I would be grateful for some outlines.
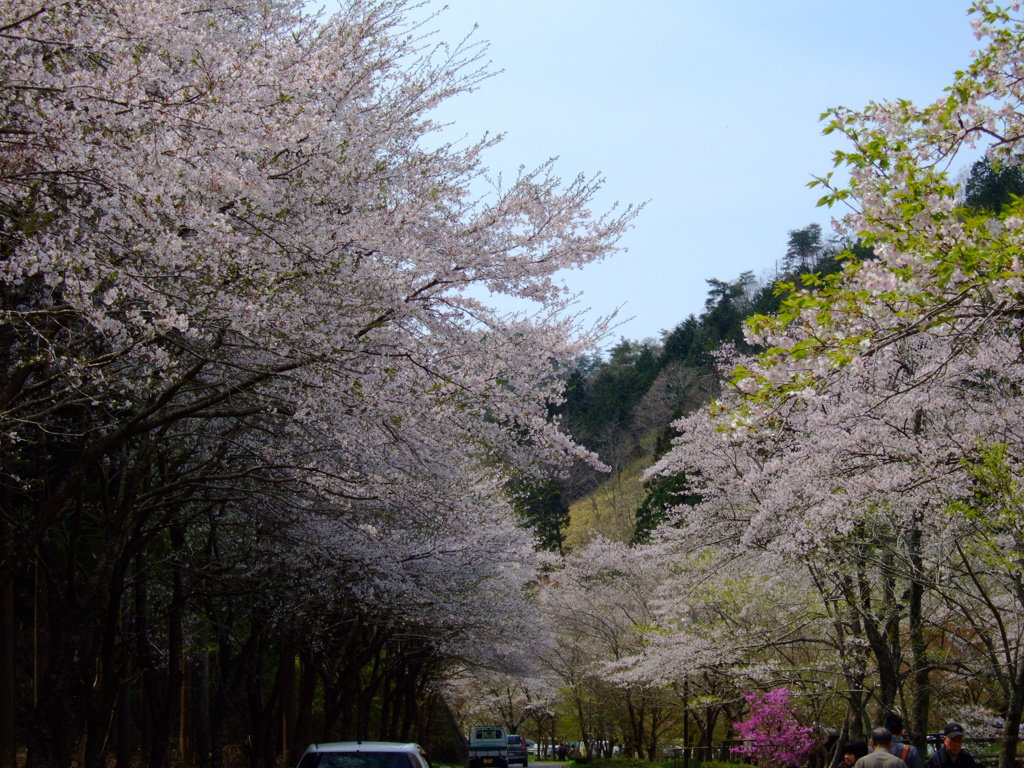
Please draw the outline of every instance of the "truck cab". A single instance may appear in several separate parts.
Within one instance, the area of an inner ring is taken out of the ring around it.
[[[503,726],[473,726],[470,731],[469,746],[470,768],[508,768],[508,734]]]

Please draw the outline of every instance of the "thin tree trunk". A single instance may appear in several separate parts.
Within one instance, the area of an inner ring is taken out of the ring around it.
[[[115,757],[116,768],[125,768],[132,764],[132,714],[131,710],[132,702],[131,687],[126,684],[121,688],[117,712],[117,725],[116,729],[117,739]]]
[[[197,765],[195,709],[193,703],[195,698],[193,666],[189,660],[183,660],[182,671],[182,681],[179,700],[180,721],[179,734],[179,757],[181,765],[188,768]]]
[[[1015,675],[1013,681],[1013,691],[1005,713],[1005,725],[999,759],[999,768],[1013,768],[1016,764],[1016,754],[1020,736],[1020,728],[1024,711],[1024,659],[1018,659],[1016,666]]]
[[[297,764],[306,745],[312,742],[312,729],[313,703],[316,691],[317,679],[315,667],[307,651],[301,651],[299,655],[299,680],[297,710],[293,736],[290,742],[292,751],[287,756],[288,764],[293,766]]]
[[[649,708],[650,716],[650,723],[649,736],[647,740],[647,760],[652,763],[656,762],[658,728],[659,724],[659,715],[660,707],[653,705]]]
[[[927,654],[927,642],[925,637],[923,607],[924,585],[922,580],[923,576],[923,560],[921,554],[922,530],[916,526],[907,536],[907,548],[910,554],[911,564],[911,578],[908,607],[910,642],[913,659],[913,672],[914,700],[910,715],[910,729],[913,742],[921,754],[927,754],[926,744],[927,728],[929,720],[931,696],[930,673],[930,664]]]
[[[16,670],[14,660],[15,636],[14,607],[14,581],[8,581],[0,587],[0,768],[15,768],[17,749],[15,731],[15,712],[16,706],[15,693]]]
[[[283,760],[288,760],[290,754],[293,750],[292,740],[295,728],[296,716],[296,675],[295,662],[296,652],[293,639],[289,637],[283,640],[280,645],[281,656],[279,666],[279,695],[281,715],[281,744],[280,753]]]
[[[1020,728],[1024,711],[1024,658],[1017,649],[1013,656],[1013,668],[1007,671],[1012,673],[1011,681],[1012,691],[1004,716],[1005,722],[1003,740],[999,758],[999,768],[1013,768],[1017,763],[1016,755],[1018,744],[1020,740]],[[1017,600],[1018,604],[1024,604],[1024,580],[1018,572],[1013,579],[1013,591]]]
[[[210,653],[208,649],[204,649],[199,656],[195,672],[195,726],[197,761],[199,765],[205,767],[209,765],[212,753],[210,706]]]
[[[151,765],[151,768],[161,768],[169,762],[172,730],[180,723],[185,662],[184,655],[184,620],[185,606],[183,565],[181,561],[186,543],[184,525],[177,524],[171,526],[169,530],[173,576],[172,598],[168,610],[168,650],[167,687],[164,709],[166,741],[166,748],[161,765]]]

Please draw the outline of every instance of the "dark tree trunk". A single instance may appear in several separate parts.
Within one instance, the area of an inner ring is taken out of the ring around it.
[[[276,740],[280,733],[279,721],[275,717],[275,713],[279,713],[279,699],[281,683],[281,664],[272,651],[280,647],[261,633],[265,612],[262,607],[256,607],[256,618],[249,641],[239,660],[245,676],[245,685],[248,713],[251,750],[249,758],[250,768],[276,768]],[[265,682],[273,674],[273,684],[268,692]]]
[[[210,703],[210,654],[209,650],[204,649],[199,656],[194,673],[195,683],[195,731],[197,758],[198,764],[204,768],[210,765],[212,750]]]
[[[307,651],[300,652],[299,673],[298,703],[294,734],[291,740],[291,752],[287,757],[289,766],[297,764],[305,747],[313,741],[313,704],[316,692],[317,680],[315,666]]]
[[[131,686],[125,681],[121,686],[117,710],[117,743],[115,756],[116,768],[127,768],[131,765],[133,748],[132,729],[132,697]],[[122,680],[127,680],[127,675],[122,675]]]
[[[60,642],[51,645],[50,662],[42,674],[40,688],[43,693],[34,709],[29,737],[27,768],[44,768],[71,765],[78,732],[73,704],[73,670],[64,666],[61,661],[69,656],[64,647],[72,640],[66,636]]]
[[[404,742],[411,741],[414,728],[416,723],[418,707],[419,677],[419,670],[414,670],[407,675],[404,686],[404,707],[399,739]]]
[[[1024,711],[1024,659],[1018,659],[1013,680],[1013,690],[1005,714],[1005,723],[1001,748],[999,758],[999,768],[1013,768],[1017,763],[1016,756],[1022,718]]]
[[[865,636],[877,663],[879,682],[879,721],[884,712],[891,710],[896,699],[900,685],[901,646],[899,630],[900,616],[896,609],[895,579],[891,571],[882,573],[882,604],[886,609],[877,622],[873,608],[872,591],[866,564],[862,559],[859,565],[857,593],[858,600],[852,604],[857,606]]]
[[[394,681],[384,683],[381,687],[382,691],[380,712],[379,737],[383,740],[396,740],[394,723],[397,719],[397,702],[400,695],[399,685]]]
[[[294,749],[292,739],[294,735],[296,719],[296,705],[295,662],[296,652],[294,643],[291,638],[287,638],[281,642],[281,654],[278,677],[280,682],[279,687],[280,692],[279,696],[281,715],[281,739],[280,755],[286,760]]]
[[[1007,670],[1010,676],[1011,693],[1004,716],[1005,722],[1003,738],[999,759],[999,768],[1013,768],[1017,763],[1017,749],[1020,739],[1020,728],[1024,714],[1024,658],[1019,649],[1014,652],[1012,657],[1014,661],[1012,668]],[[1024,579],[1019,572],[1013,575],[1013,585],[1012,590],[1019,606],[1024,604]]]
[[[660,716],[660,708],[653,704],[649,707],[650,713],[650,728],[648,734],[646,749],[648,762],[653,763],[657,761],[657,745]]]
[[[0,586],[0,768],[15,768],[17,750],[15,730],[16,692],[14,586],[13,579]],[[0,524],[0,532],[6,533],[6,528]]]
[[[122,555],[114,561],[106,584],[100,588],[101,594],[106,593],[103,621],[98,633],[99,651],[99,663],[92,690],[85,692],[88,722],[85,755],[85,768],[103,768],[111,745],[119,731],[116,719],[121,692],[128,685],[127,666],[124,650],[124,620],[122,611],[126,586],[126,577],[130,562],[126,555]],[[86,650],[82,654],[87,658],[93,655]]]
[[[922,530],[916,527],[907,534],[907,548],[910,554],[911,574],[908,607],[910,642],[913,659],[912,676],[914,691],[913,707],[910,713],[910,730],[914,744],[922,754],[927,754],[926,745],[927,728],[929,720],[931,696],[930,661],[928,657],[923,614],[923,600],[925,588],[923,582],[923,559],[921,553]]]
[[[217,646],[218,650],[215,660],[215,667],[217,671],[211,714],[211,731],[210,735],[211,747],[210,762],[211,768],[224,768],[225,727],[227,714],[232,707],[229,695],[231,672],[232,647],[224,627],[218,624],[217,631]]]
[[[195,677],[191,660],[183,658],[182,669],[182,680],[179,699],[179,761],[182,766],[189,767],[197,765],[195,709]]]

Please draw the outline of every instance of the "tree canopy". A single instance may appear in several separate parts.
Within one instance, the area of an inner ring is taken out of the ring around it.
[[[288,0],[33,4],[14,0],[2,10],[2,159],[0,163],[0,580],[5,648],[0,677],[18,684],[4,689],[1,743],[9,751],[15,730],[10,697],[16,697],[30,765],[68,765],[77,749],[88,767],[103,765],[114,743],[125,757],[140,743],[151,768],[167,764],[172,727],[203,700],[203,754],[238,730],[231,712],[244,712],[256,767],[311,740],[313,698],[325,702],[321,730],[337,737],[411,737],[437,671],[455,661],[485,664],[528,619],[524,588],[536,574],[532,539],[517,523],[503,489],[510,475],[590,455],[548,417],[564,386],[551,364],[586,352],[603,330],[578,327],[567,312],[567,293],[555,273],[611,254],[636,210],[589,214],[599,177],[560,181],[550,163],[487,189],[485,160],[492,138],[459,147],[441,140],[431,110],[486,78],[479,45],[435,45],[409,20],[403,0],[359,0],[319,19]],[[536,312],[508,315],[474,298],[473,288],[533,300]],[[201,694],[190,687],[202,663]]]
[[[975,32],[985,44],[938,101],[922,108],[905,101],[872,103],[862,110],[832,109],[825,131],[846,136],[849,148],[836,152],[836,162],[849,172],[849,184],[834,187],[831,174],[815,182],[826,189],[823,204],[848,208],[841,225],[873,251],[871,259],[852,254],[840,272],[795,283],[776,315],[756,316],[747,327],[747,341],[764,351],[733,361],[728,390],[710,407],[679,422],[680,438],[652,474],[684,472],[699,478],[700,504],[676,508],[679,529],[742,550],[788,556],[814,573],[824,600],[847,600],[860,619],[834,628],[837,635],[861,634],[877,665],[881,706],[890,707],[905,681],[911,686],[911,723],[918,734],[928,727],[936,674],[970,669],[998,686],[1003,726],[1001,766],[1013,766],[1024,701],[1024,613],[1019,570],[991,557],[993,532],[1000,530],[1000,546],[1019,562],[1020,543],[1016,536],[1016,458],[1023,452],[1020,395],[1021,244],[1024,240],[1024,202],[1013,192],[1024,96],[1017,73],[1024,36],[1019,2],[1005,8],[978,1],[972,8]],[[961,150],[989,141],[988,160],[975,166],[964,197],[946,169]],[[959,622],[962,657],[941,661],[928,636],[942,621]],[[906,626],[907,655],[893,633],[878,625],[876,590],[886,595],[887,627]]]

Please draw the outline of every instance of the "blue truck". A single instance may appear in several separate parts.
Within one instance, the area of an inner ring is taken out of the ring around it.
[[[473,726],[470,731],[469,746],[469,768],[508,768],[508,749],[507,732],[503,726]]]

